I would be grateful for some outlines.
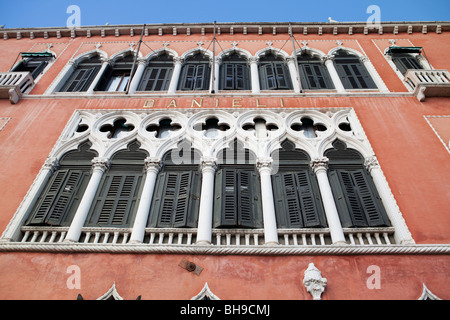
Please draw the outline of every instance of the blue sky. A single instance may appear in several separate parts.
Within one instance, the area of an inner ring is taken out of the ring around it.
[[[224,22],[327,22],[329,16],[338,21],[366,21],[371,16],[366,12],[369,5],[377,5],[380,9],[381,21],[450,21],[450,0],[300,0],[177,0],[135,0],[131,1],[97,0],[0,0],[0,24],[8,28],[45,27],[64,27],[70,14],[66,13],[67,9],[70,5],[78,5],[81,10],[81,25],[85,26],[110,24],[177,23]]]

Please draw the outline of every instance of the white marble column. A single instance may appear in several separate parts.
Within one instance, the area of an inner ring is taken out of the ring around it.
[[[168,91],[168,94],[175,94],[176,92],[180,76],[183,62],[184,62],[184,59],[180,57],[176,57],[175,59],[174,57],[174,68],[171,79]]]
[[[381,78],[373,65],[370,61],[370,59],[366,56],[360,58],[360,60],[363,64],[366,69],[369,73],[371,77],[380,91],[381,92],[389,92],[388,88],[387,87]]]
[[[199,215],[197,237],[196,244],[201,245],[210,245],[212,240],[212,225],[213,213],[214,191],[214,184],[216,168],[216,158],[203,158],[201,163],[202,179],[202,183],[200,200]]]
[[[86,220],[88,214],[90,210],[97,191],[103,175],[109,166],[109,160],[105,158],[97,158],[92,159],[93,167],[92,174],[81,201],[76,212],[69,229],[64,241],[67,242],[78,242],[81,235],[82,229]]]
[[[301,81],[299,78],[298,70],[296,66],[295,67],[296,59],[293,57],[289,57],[285,60],[287,60],[288,68],[289,68],[290,76],[292,80],[294,91],[296,93],[300,93],[301,89]]]
[[[345,89],[336,70],[333,62],[334,56],[332,55],[327,55],[322,58],[324,62],[335,88],[339,94],[345,92]]]
[[[379,195],[381,197],[384,207],[392,225],[395,229],[394,237],[397,245],[398,244],[406,245],[415,243],[405,221],[402,216],[394,197],[391,192],[387,182],[375,156],[365,158],[365,165],[371,175]]]
[[[249,58],[249,59],[251,75],[251,79],[252,93],[255,94],[259,94],[260,92],[259,74],[258,70],[258,66],[259,58],[257,57],[253,57]]]
[[[93,94],[94,92],[95,87],[96,87],[100,80],[103,76],[104,72],[111,62],[112,61],[108,59],[102,58],[101,57],[102,65],[96,76],[89,87],[86,93],[89,94]]]
[[[144,72],[148,64],[146,59],[142,58],[138,58],[137,60],[138,64],[136,71],[131,81],[128,94],[134,94],[137,90],[142,78]]]
[[[145,161],[146,176],[137,211],[129,243],[142,243],[144,239],[145,235],[145,230],[147,223],[154,192],[155,187],[158,174],[161,168],[161,163],[159,159],[149,157]]]
[[[327,219],[328,224],[330,231],[331,240],[334,245],[341,245],[346,244],[346,242],[341,223],[339,217],[337,209],[332,192],[327,173],[328,163],[328,158],[324,157],[311,161],[311,166],[317,178],[318,183],[323,205]]]
[[[265,244],[270,245],[278,244],[278,237],[276,217],[271,177],[272,173],[272,159],[262,159],[257,161],[257,168],[260,174],[261,192],[263,219],[264,226]]]

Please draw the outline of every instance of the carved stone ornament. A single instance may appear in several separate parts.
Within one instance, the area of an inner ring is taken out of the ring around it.
[[[311,167],[313,171],[313,172],[317,173],[319,170],[323,170],[327,171],[328,167],[329,159],[326,157],[320,157],[322,158],[317,158],[312,160],[311,163]]]
[[[321,273],[315,266],[313,263],[310,263],[304,275],[303,283],[307,290],[313,297],[314,300],[321,300],[321,295],[324,291],[326,287],[327,283],[327,278],[322,278]]]

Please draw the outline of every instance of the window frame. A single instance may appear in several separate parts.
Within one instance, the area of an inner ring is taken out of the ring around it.
[[[261,90],[292,90],[293,86],[289,71],[284,61],[276,59],[272,60],[268,60],[260,61],[259,68],[259,76],[260,80]],[[283,81],[286,84],[282,84]],[[269,80],[272,78],[274,80]]]
[[[344,50],[339,50],[336,54],[334,61],[334,65],[337,72],[341,80],[342,84],[346,90],[367,90],[378,89],[378,88],[374,80],[358,56],[347,52]],[[340,56],[339,53],[344,53]]]
[[[233,54],[222,59],[222,63],[220,67],[220,75],[219,90],[250,90],[251,88],[249,67],[246,59],[237,54]],[[231,84],[229,83],[231,80]]]
[[[90,58],[82,61],[79,64],[73,71],[62,87],[57,92],[66,92],[70,93],[81,92],[86,92],[89,88],[100,70],[101,66],[100,56],[96,55],[96,56]],[[80,75],[81,73],[81,78],[77,79]],[[98,58],[98,61],[94,60]],[[68,90],[73,87],[70,91]]]
[[[300,55],[297,60],[300,72],[300,77],[302,89],[307,90],[329,90],[336,89],[331,79],[331,77],[325,65],[319,60],[312,57],[307,56],[306,59]],[[311,71],[309,74],[307,67],[309,67]],[[315,85],[315,87],[311,86],[312,81]]]
[[[162,55],[164,56],[159,56],[149,62],[145,69],[139,84],[137,91],[140,92],[145,92],[168,91],[172,77],[174,69],[174,63],[173,58],[167,55]],[[152,73],[156,71],[156,75],[152,78]],[[162,71],[165,70],[164,74],[161,78]]]
[[[178,86],[178,90],[183,91],[193,91],[208,90],[210,85],[211,72],[211,68],[209,60],[207,56],[199,53],[186,60],[182,67]]]
[[[259,176],[254,165],[221,165],[215,174],[214,203],[213,202],[214,216],[213,228],[248,229],[259,229],[263,226],[261,213],[262,209],[260,183],[259,182]]]

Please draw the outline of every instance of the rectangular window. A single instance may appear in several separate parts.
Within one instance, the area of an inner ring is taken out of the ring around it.
[[[180,88],[185,91],[198,90],[207,90],[209,85],[209,77],[210,69],[207,64],[189,64],[184,67],[183,74],[181,78],[181,83]]]
[[[416,59],[416,58],[411,55],[407,54],[395,55],[396,54],[392,55],[392,60],[400,72],[404,75],[406,75],[407,71],[410,69],[423,69],[423,68],[420,64]]]
[[[99,67],[92,67],[90,68],[84,68],[76,69],[63,88],[60,92],[86,92],[96,75],[99,70]]]
[[[374,82],[368,72],[363,65],[359,62],[345,62],[341,61],[335,64],[338,73],[342,81],[342,83],[345,89],[375,89],[377,88]]]
[[[276,89],[287,90],[292,89],[290,78],[289,74],[284,63],[280,61],[281,62],[262,63],[259,70],[260,72],[260,81],[262,90],[278,90]]]
[[[302,88],[307,89],[313,90],[322,89],[333,89],[334,87],[329,77],[328,72],[324,66],[318,63],[299,63],[301,80],[302,84]]]
[[[88,182],[89,175],[88,171],[72,170],[58,170],[52,176],[44,190],[31,214],[29,219],[26,224],[29,225],[41,225],[62,226],[69,225],[72,217],[75,213]]]
[[[226,168],[218,171],[216,175],[216,179],[214,205],[215,216],[215,227],[236,228],[242,227],[249,228],[258,228],[262,226],[259,214],[261,212],[260,201],[259,179],[254,171],[242,169],[236,169]]]
[[[279,228],[303,228],[326,227],[324,213],[317,184],[308,169],[289,172],[280,172],[272,177],[273,184],[274,198],[277,220],[277,224]]]
[[[372,181],[370,176],[365,169],[332,169],[329,173],[330,184],[332,188],[341,221],[343,227],[379,227],[390,226],[384,207]]]
[[[122,71],[124,72],[114,72],[111,76],[107,85],[104,91],[109,92],[120,92],[125,91],[129,80],[130,80],[130,73],[128,72]]]
[[[137,209],[137,205],[141,187],[142,173],[124,172],[118,172],[112,169],[104,178],[94,200],[87,224],[92,227],[120,227],[122,228],[129,227],[131,224]]]
[[[199,172],[190,170],[181,172],[173,171],[169,171],[160,173],[157,181],[150,212],[149,227],[169,228],[197,227],[198,214],[201,188],[201,176]]]
[[[168,67],[151,67],[146,70],[144,74],[140,84],[139,91],[166,91],[168,90],[173,71],[173,67],[166,66]]]

